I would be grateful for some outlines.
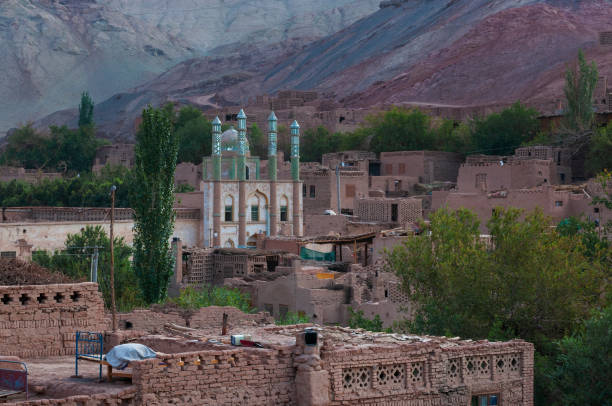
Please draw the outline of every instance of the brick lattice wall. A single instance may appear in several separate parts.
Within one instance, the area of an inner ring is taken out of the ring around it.
[[[98,290],[98,285],[94,283],[73,284],[4,286],[0,286],[0,354],[17,356],[27,358],[75,354],[75,331],[82,330],[100,332],[104,330],[108,322],[104,315],[104,306],[102,297]]]
[[[533,404],[533,345],[520,341],[451,346],[442,349],[435,344],[420,343],[403,344],[392,347],[371,347],[327,351],[323,348],[321,357],[331,377],[330,395],[331,405],[378,405],[399,404],[411,406],[458,405],[468,405],[471,394],[490,393],[499,393],[503,405],[524,405],[529,406]]]

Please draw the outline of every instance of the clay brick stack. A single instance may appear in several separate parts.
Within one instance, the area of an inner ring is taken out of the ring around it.
[[[36,358],[50,356],[75,354],[75,332],[81,330],[103,332],[108,323],[104,315],[104,306],[102,297],[98,290],[98,285],[93,283],[34,285],[0,286],[0,354],[18,356],[24,358]]]

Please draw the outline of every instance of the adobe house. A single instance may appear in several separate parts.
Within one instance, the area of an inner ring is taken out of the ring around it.
[[[444,181],[456,182],[459,166],[463,160],[461,154],[439,151],[395,151],[393,152],[381,152],[380,157],[381,168],[383,176],[405,176],[415,178],[422,183],[446,182]]]
[[[92,172],[96,173],[100,173],[101,169],[106,166],[122,166],[130,169],[134,166],[135,152],[135,144],[114,144],[102,146],[97,149],[92,168]]]

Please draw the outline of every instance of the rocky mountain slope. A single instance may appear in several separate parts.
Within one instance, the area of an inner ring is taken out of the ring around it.
[[[612,2],[604,0],[565,1],[561,0],[441,0],[421,1],[395,1],[398,6],[386,7],[334,35],[313,43],[295,57],[278,65],[266,75],[262,88],[272,92],[283,88],[318,89],[334,93],[340,98],[364,92],[345,101],[350,104],[369,105],[379,102],[428,102],[465,105],[507,101],[537,96],[537,91],[557,78],[566,63],[576,57],[579,48],[585,49],[597,59],[604,71],[609,70],[609,49],[597,52],[598,31],[612,31]]]
[[[89,90],[95,100],[103,100],[114,94],[131,88],[157,76],[178,63],[191,58],[206,56],[215,48],[235,43],[248,48],[252,42],[271,44],[291,40],[304,44],[316,39],[336,32],[377,9],[379,0],[89,0],[1,0],[0,5],[0,79],[0,130],[5,130],[22,122],[39,118],[46,114],[77,104],[82,90]]]
[[[612,31],[612,0],[391,0],[382,2],[380,9],[337,32],[307,45],[298,40],[285,38],[275,44],[254,40],[248,48],[236,43],[217,48],[210,56],[186,60],[159,76],[123,94],[117,95],[98,105],[95,119],[107,133],[129,137],[134,120],[144,105],[170,99],[212,106],[231,103],[242,104],[255,95],[287,89],[317,90],[349,107],[363,107],[387,103],[423,104],[464,108],[475,106],[509,104],[519,99],[546,112],[552,112],[563,94],[564,69],[575,59],[579,49],[584,49],[588,59],[596,60],[601,74],[612,78],[612,47],[598,45],[599,32]],[[75,111],[58,113],[43,120],[42,125],[76,119]]]

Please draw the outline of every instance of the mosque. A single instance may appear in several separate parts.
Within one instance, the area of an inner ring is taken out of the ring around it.
[[[260,179],[260,158],[251,156],[247,137],[246,114],[241,109],[238,115],[238,130],[231,128],[221,133],[221,122],[217,116],[212,123],[212,155],[203,159],[203,228],[204,246],[221,247],[256,247],[256,234],[298,236],[303,234],[302,199],[302,184],[300,180],[299,145],[299,124],[295,120],[291,125],[291,180],[277,179],[277,119],[273,111],[268,118],[268,179]]]

